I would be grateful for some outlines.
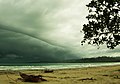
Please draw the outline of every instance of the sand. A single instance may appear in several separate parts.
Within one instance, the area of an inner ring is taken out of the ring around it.
[[[112,66],[96,67],[83,68],[73,69],[66,69],[58,70],[54,70],[54,72],[50,73],[44,73],[44,71],[38,70],[30,70],[14,71],[0,71],[0,84],[120,84],[120,65],[115,65],[117,66]],[[19,72],[25,73],[27,74],[38,75],[42,75],[44,79],[48,80],[47,81],[37,82],[39,83],[24,82],[21,80],[18,79],[22,77],[19,76]]]

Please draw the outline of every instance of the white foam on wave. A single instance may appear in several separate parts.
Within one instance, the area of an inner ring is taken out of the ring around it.
[[[37,70],[40,69],[38,70],[49,69],[63,69],[76,68],[90,67],[104,66],[116,65],[120,65],[120,62],[116,62],[118,63],[44,63],[39,65],[31,66],[0,66],[0,70]]]

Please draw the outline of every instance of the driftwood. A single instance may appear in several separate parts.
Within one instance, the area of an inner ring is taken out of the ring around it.
[[[97,79],[91,78],[84,78],[82,79],[78,79],[82,81],[87,80],[92,80],[92,81]]]
[[[43,79],[41,75],[36,75],[38,76],[33,75],[29,75],[19,72],[21,73],[19,73],[22,78],[23,81],[28,82],[35,82],[46,81],[46,79]]]
[[[47,69],[43,71],[45,72],[43,73],[52,73],[54,71],[52,70]]]

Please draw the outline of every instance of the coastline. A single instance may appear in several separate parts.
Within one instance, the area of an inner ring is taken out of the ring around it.
[[[37,70],[52,69],[54,70],[59,69],[68,69],[81,68],[92,67],[107,66],[120,65],[120,62],[111,62],[107,63],[109,62],[99,63],[100,62],[96,63],[37,63],[33,64],[35,63],[29,64],[30,63],[20,64],[14,64],[14,65],[10,63],[9,65],[7,64],[1,64],[0,66],[0,70],[19,70],[17,71],[22,70]]]
[[[111,66],[105,66],[89,67],[80,68],[64,69],[59,69],[55,70],[51,73],[44,73],[43,70],[1,70],[0,73],[0,83],[3,84],[119,84],[120,82],[120,65],[113,65]],[[24,82],[20,80],[17,79],[20,78],[19,73],[20,72],[28,74],[37,75],[42,75],[47,81],[36,83]]]

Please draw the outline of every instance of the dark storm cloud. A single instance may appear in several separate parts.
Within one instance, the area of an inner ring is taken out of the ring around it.
[[[59,60],[68,58],[73,58],[73,55],[67,50],[60,46],[65,46],[63,45],[59,45],[59,43],[57,43],[52,39],[57,39],[55,38],[49,38],[47,37],[51,34],[49,32],[53,30],[54,28],[53,26],[52,28],[51,22],[49,25],[49,21],[46,20],[48,16],[52,12],[56,11],[56,8],[59,8],[59,3],[56,2],[56,0],[54,0],[51,2],[47,1],[49,0],[42,1],[38,1],[33,3],[33,0],[27,1],[22,0],[20,1],[15,0],[9,1],[8,0],[6,1],[1,0],[0,4],[0,39],[0,51],[1,61],[6,61],[11,59],[15,59],[16,61],[20,60],[23,61],[23,59],[29,61],[36,61],[55,60]],[[69,57],[68,56],[69,54]]]
[[[55,60],[55,61],[59,60],[76,58],[81,57],[89,57],[96,56],[109,55],[109,53],[113,56],[119,55],[118,48],[113,51],[112,51],[108,49],[103,45],[100,49],[97,49],[97,47],[85,45],[84,46],[80,46],[80,42],[82,39],[83,35],[79,32],[82,28],[82,25],[88,21],[85,18],[88,12],[86,7],[85,5],[91,0],[81,0],[83,1],[77,0],[59,0],[61,1],[55,0],[5,0],[0,0],[0,57],[0,61],[10,60],[21,61],[51,61]]]
[[[33,33],[36,31],[32,30],[34,31],[29,31],[29,28],[28,31],[24,29],[23,31],[22,28],[8,27],[9,26],[0,25],[0,29],[3,30],[4,30],[16,33],[25,35],[30,37],[41,41],[49,45],[59,47],[61,47],[57,44],[51,43],[49,40],[42,38],[36,35],[36,33]],[[7,34],[6,33],[6,35],[7,35]]]
[[[67,58],[71,58],[72,57],[73,59],[73,56],[70,56],[71,54],[62,48],[63,49],[53,46],[52,46],[48,44],[46,44],[46,43],[34,38],[27,36],[26,36],[22,34],[9,31],[1,30],[0,33],[0,59],[1,57],[0,61],[3,62],[7,61],[8,62],[12,61],[17,62],[21,61],[26,62],[26,61],[31,62],[51,61],[55,61],[58,60],[56,61],[62,60]],[[68,56],[69,54],[69,57]]]

